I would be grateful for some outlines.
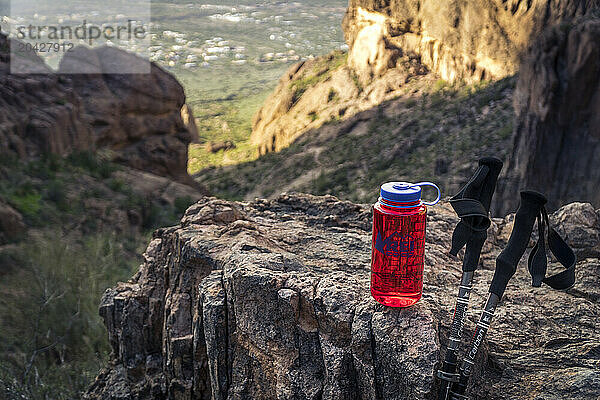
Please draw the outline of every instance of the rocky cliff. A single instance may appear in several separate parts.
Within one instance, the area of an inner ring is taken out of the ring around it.
[[[469,1],[405,0],[383,1],[351,0],[343,22],[345,37],[350,49],[345,60],[332,62],[330,56],[304,62],[294,66],[282,77],[278,86],[256,115],[253,123],[252,142],[257,145],[261,154],[281,150],[309,129],[318,127],[327,121],[348,117],[403,94],[401,89],[409,78],[429,71],[437,77],[450,81],[476,82],[482,80],[498,79],[515,74],[519,68],[521,58],[530,43],[545,29],[562,21],[585,15],[600,4],[598,0],[523,1],[519,0]]]
[[[135,55],[116,49],[104,47],[93,50],[78,48],[64,57],[58,74],[36,74],[22,75],[10,74],[10,60],[9,41],[0,33],[0,152],[13,154],[22,159],[46,153],[65,155],[74,151],[108,148],[114,151],[116,160],[132,167],[188,183],[192,182],[187,173],[187,146],[197,135],[193,117],[185,102],[185,95],[182,87],[172,75],[152,63],[150,74],[119,75],[115,74],[68,74],[60,71],[69,71],[75,61],[83,55],[87,62],[97,65],[102,72],[102,63],[110,62],[114,65],[125,65],[137,59]],[[39,64],[39,70],[50,72],[40,58],[33,60]]]
[[[497,212],[501,214],[516,209],[518,204],[514,196],[516,190],[526,187],[536,189],[549,195],[551,207],[557,207],[565,202],[579,199],[591,202],[596,205],[600,204],[600,116],[600,18],[585,18],[577,23],[566,23],[548,32],[535,42],[521,68],[514,98],[516,118],[512,149],[505,172],[500,180],[498,194],[495,200]]]
[[[419,56],[421,62],[444,79],[452,81],[460,79],[468,81],[487,79],[497,79],[517,72],[521,56],[533,38],[540,34],[544,29],[564,19],[568,19],[583,15],[599,4],[597,0],[522,1],[518,0],[469,1],[403,0],[380,1],[366,0],[351,0],[343,22],[345,36],[350,48],[349,65],[366,79],[379,76],[387,69],[395,66],[395,58],[404,53],[413,53]]]
[[[283,195],[275,199],[241,203],[205,198],[188,209],[180,225],[156,231],[144,256],[145,261],[132,279],[106,291],[100,307],[113,350],[112,365],[102,371],[85,396],[94,399],[433,399],[437,390],[433,376],[447,334],[460,274],[460,261],[449,257],[451,231],[457,220],[446,203],[431,209],[428,218],[424,298],[415,306],[404,309],[385,308],[372,300],[369,295],[370,207],[336,200],[333,196]],[[600,336],[596,322],[600,313],[600,212],[587,203],[572,203],[551,216],[552,222],[578,253],[577,284],[564,293],[533,287],[523,264],[509,286],[482,352],[472,392],[477,399],[591,399],[600,392]],[[493,219],[472,298],[475,310],[481,309],[494,266],[494,259],[507,240],[514,218]],[[467,329],[472,330],[477,312],[470,313]]]

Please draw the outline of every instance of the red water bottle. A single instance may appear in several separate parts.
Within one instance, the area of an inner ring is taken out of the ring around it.
[[[394,307],[405,307],[413,305],[421,298],[423,285],[423,274],[427,205],[434,205],[439,201],[441,194],[440,190],[435,184],[428,182],[413,183],[401,182],[388,182],[381,186],[380,196],[373,210],[372,248],[371,271],[371,293],[375,300],[384,305]],[[434,202],[425,202],[421,200],[422,186],[434,186],[439,194]]]

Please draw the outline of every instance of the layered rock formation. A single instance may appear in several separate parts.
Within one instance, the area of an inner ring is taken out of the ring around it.
[[[585,18],[577,23],[565,24],[551,30],[532,46],[531,51],[522,65],[514,97],[516,119],[512,150],[504,173],[500,180],[498,194],[495,200],[497,213],[501,214],[515,209],[518,205],[514,193],[524,187],[536,189],[547,194],[550,200],[549,206],[553,208],[575,199],[588,201],[600,206],[600,192],[598,188],[600,181],[600,19]]]
[[[108,148],[114,151],[116,160],[132,167],[190,183],[187,173],[187,146],[197,135],[193,117],[185,102],[185,95],[182,87],[172,75],[151,63],[151,74],[66,74],[82,56],[99,70],[103,70],[103,63],[111,62],[111,68],[140,60],[134,55],[114,48],[101,48],[90,50],[80,47],[69,53],[62,59],[60,74],[10,75],[9,43],[4,35],[0,35],[0,152],[10,152],[21,158],[25,158],[45,153],[64,155],[73,151]],[[40,70],[49,70],[39,58],[33,60],[39,64]]]
[[[0,152],[16,154],[20,159],[46,152],[58,154],[64,154],[73,150],[86,150],[92,148],[93,142],[90,127],[78,117],[84,112],[80,97],[72,90],[71,83],[66,77],[50,74],[28,75],[14,75],[10,73],[10,47],[6,36],[0,33]],[[40,66],[50,72],[41,59],[37,59]]]
[[[389,1],[351,0],[343,22],[345,38],[350,48],[346,62],[341,66],[322,58],[293,66],[282,78],[278,86],[256,115],[253,124],[252,140],[262,154],[283,149],[309,129],[318,127],[329,120],[347,117],[402,94],[402,86],[410,76],[430,71],[444,80],[472,82],[501,78],[515,74],[519,68],[521,58],[530,43],[545,29],[562,21],[585,15],[600,4],[599,0],[570,0],[546,1],[496,0],[489,2],[476,1],[400,0]]]
[[[361,83],[353,70],[346,65],[347,55],[340,52],[336,52],[329,55],[310,60],[293,65],[281,78],[274,92],[266,101],[253,118],[252,143],[257,145],[260,154],[281,150],[286,147],[307,130],[320,127],[323,123],[340,120],[372,108],[385,101],[396,97],[400,94],[398,90],[410,79],[426,73],[426,69],[415,60],[407,57],[402,59],[406,68],[390,69],[385,76],[375,81]]]
[[[409,309],[392,309],[379,305],[369,297],[370,208],[329,197],[283,195],[276,199],[237,203],[205,198],[188,209],[179,226],[157,230],[144,256],[145,260],[132,280],[106,291],[100,308],[113,349],[112,365],[100,374],[85,396],[89,399],[434,399],[437,392],[434,376],[448,329],[460,274],[460,261],[448,257],[451,231],[457,220],[447,204],[431,208],[428,220],[424,299]],[[600,336],[596,324],[600,311],[599,273],[600,211],[587,204],[573,203],[552,216],[552,221],[578,253],[577,284],[565,293],[530,286],[525,264],[521,266],[508,288],[482,352],[471,392],[477,399],[529,399],[534,398],[591,399],[600,392]],[[506,242],[512,225],[512,216],[493,220],[472,296],[473,309],[481,309],[493,271],[495,257]],[[471,330],[478,312],[472,312],[466,329]]]
[[[583,15],[599,4],[597,0],[524,1],[518,0],[496,0],[489,2],[472,1],[400,0],[384,1],[362,0],[351,0],[343,22],[345,37],[350,47],[349,64],[366,79],[379,76],[387,69],[394,66],[394,55],[412,52],[420,57],[421,62],[445,80],[455,80],[476,81],[484,79],[496,79],[513,74],[518,70],[521,56],[534,36],[539,35],[545,28],[563,20]]]

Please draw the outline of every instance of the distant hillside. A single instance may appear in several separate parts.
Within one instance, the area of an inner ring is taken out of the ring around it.
[[[592,170],[598,170],[596,116],[600,111],[596,94],[600,68],[597,30],[598,0],[509,2],[494,1],[482,8],[478,2],[443,3],[432,1],[375,2],[367,0],[352,0],[342,23],[350,51],[337,52],[292,66],[281,78],[277,87],[254,117],[251,139],[263,157],[241,165],[202,170],[194,177],[215,194],[235,199],[251,199],[257,196],[274,196],[283,191],[297,190],[318,194],[330,193],[354,201],[373,201],[380,184],[387,180],[436,180],[447,195],[457,189],[479,155],[496,155],[508,161],[500,182],[503,202],[495,205],[495,212],[506,213],[515,210],[514,191],[525,186],[552,194],[551,209],[573,200],[599,201],[594,187],[600,183]],[[514,104],[513,93],[522,59],[528,59]]]
[[[194,176],[196,180],[207,187],[217,196],[234,199],[249,199],[275,196],[284,191],[297,191],[318,194],[331,194],[358,202],[370,202],[375,201],[380,183],[391,180],[433,180],[440,184],[446,195],[456,190],[472,169],[477,157],[484,154],[495,154],[501,157],[506,157],[513,126],[512,96],[515,78],[508,78],[495,82],[484,82],[471,85],[448,83],[431,75],[411,75],[406,71],[406,83],[388,100],[344,119],[332,117],[320,127],[309,130],[289,146],[278,152],[268,153],[255,161],[221,168],[206,169]]]

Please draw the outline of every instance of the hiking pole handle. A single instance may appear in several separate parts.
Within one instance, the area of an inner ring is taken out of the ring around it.
[[[501,298],[509,281],[516,271],[517,266],[527,247],[533,228],[536,219],[547,200],[542,194],[534,191],[521,191],[521,202],[514,219],[514,225],[509,239],[507,245],[499,255],[496,260],[496,269],[490,287],[489,291]]]
[[[474,333],[470,347],[466,354],[460,369],[460,377],[459,382],[452,385],[449,399],[454,400],[463,400],[478,350],[486,335],[496,308],[501,299],[509,281],[516,271],[517,266],[526,249],[536,220],[547,200],[544,196],[537,192],[531,191],[522,191],[520,205],[515,215],[513,228],[506,247],[499,255],[496,260],[496,267],[489,291],[489,296]]]
[[[461,219],[453,233],[450,254],[456,256],[461,248],[466,246],[462,268],[464,272],[473,271],[477,269],[482,248],[487,236],[487,230],[491,223],[489,216],[489,210],[492,196],[494,192],[498,176],[502,167],[502,161],[493,157],[484,157],[479,160],[479,166],[472,178],[457,194],[450,199],[450,204]]]

